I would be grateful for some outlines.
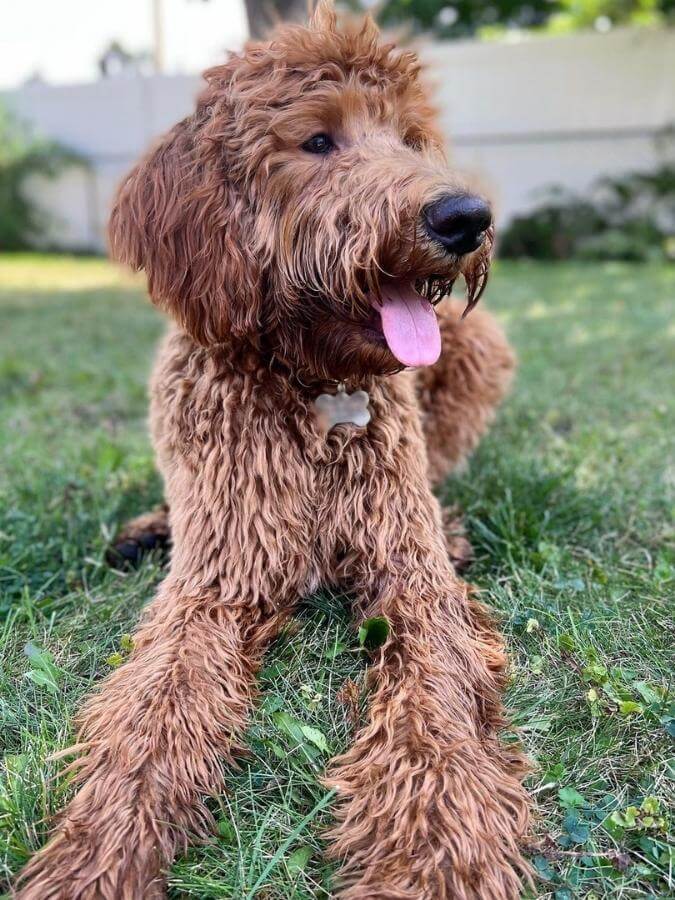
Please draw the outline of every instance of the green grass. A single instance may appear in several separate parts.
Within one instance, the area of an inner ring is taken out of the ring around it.
[[[469,575],[501,617],[514,665],[508,703],[536,766],[528,782],[538,804],[536,865],[543,877],[539,897],[630,898],[673,894],[673,855],[668,849],[668,802],[673,796],[672,702],[673,596],[675,585],[675,390],[675,268],[657,267],[501,264],[485,301],[504,321],[521,357],[519,379],[499,421],[466,472],[449,481],[441,496],[464,507],[478,559]],[[109,537],[127,516],[145,510],[161,496],[145,428],[145,383],[162,320],[143,299],[143,286],[99,260],[0,256],[0,731],[4,740],[0,787],[0,882],[10,878],[44,838],[47,820],[68,790],[53,780],[58,765],[47,757],[69,741],[69,719],[83,694],[124,657],[137,615],[162,574],[156,559],[131,575],[109,570],[102,560]],[[270,653],[260,680],[264,694],[247,737],[252,753],[238,773],[227,773],[227,793],[213,806],[219,825],[216,839],[176,862],[169,877],[173,898],[318,898],[328,896],[332,868],[321,859],[322,833],[330,819],[330,801],[319,779],[329,757],[348,743],[352,727],[344,684],[363,684],[363,662],[343,598],[322,594],[305,607]]]

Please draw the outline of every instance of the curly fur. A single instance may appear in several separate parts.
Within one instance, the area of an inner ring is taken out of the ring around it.
[[[487,278],[490,244],[458,260],[430,241],[418,225],[423,204],[462,184],[447,168],[415,56],[380,42],[373,22],[338,28],[331,5],[322,1],[309,27],[287,26],[206,73],[207,85],[194,114],[175,127],[122,184],[111,219],[111,246],[117,258],[147,273],[150,296],[176,320],[161,347],[152,380],[152,433],[165,483],[173,548],[169,573],[143,619],[130,660],[108,677],[78,716],[80,734],[70,769],[78,787],[47,845],[28,863],[15,892],[23,900],[128,900],[164,896],[163,872],[189,839],[210,834],[212,820],[203,799],[223,787],[222,761],[232,763],[239,750],[260,657],[300,599],[324,584],[344,584],[354,595],[355,619],[379,613],[391,620],[391,637],[372,657],[370,713],[350,750],[334,762],[326,780],[340,794],[329,852],[341,861],[337,888],[343,898],[514,899],[530,873],[518,847],[528,825],[528,803],[521,784],[525,761],[517,747],[500,743],[505,654],[488,615],[454,571],[447,554],[439,506],[430,488],[473,449],[507,387],[514,360],[497,325],[481,311],[464,320],[451,304],[442,314],[444,354],[434,368],[402,373],[386,347],[363,336],[383,276],[412,275],[432,299],[439,299],[463,273],[473,305]],[[367,429],[341,425],[324,434],[313,412],[312,400],[339,379],[368,390],[373,418]],[[340,153],[318,158],[298,149],[314,133],[327,131],[340,136]],[[153,515],[166,531],[166,512]]]

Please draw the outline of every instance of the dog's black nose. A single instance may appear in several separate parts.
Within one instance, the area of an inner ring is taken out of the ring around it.
[[[491,210],[487,202],[477,196],[461,194],[459,195],[446,195],[426,207],[423,214],[427,231],[432,238],[443,245],[448,253],[462,255],[476,250],[483,242],[486,230],[490,227],[492,220]]]

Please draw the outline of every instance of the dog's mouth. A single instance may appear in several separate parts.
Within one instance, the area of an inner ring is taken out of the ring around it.
[[[441,354],[441,337],[439,324],[434,307],[445,297],[450,295],[458,277],[462,275],[466,288],[466,305],[463,316],[467,315],[477,303],[486,285],[489,268],[489,242],[480,254],[473,254],[465,260],[458,258],[440,269],[432,269],[427,260],[411,269],[400,265],[380,265],[376,272],[364,273],[358,280],[352,297],[350,314],[340,307],[344,304],[327,294],[321,296],[320,308],[324,315],[329,309],[331,318],[342,322],[353,336],[357,335],[364,344],[387,352],[388,360],[378,357],[378,365],[386,365],[387,371],[397,371],[403,368],[415,368],[435,365]],[[397,268],[399,272],[382,277],[383,273]],[[398,365],[392,366],[392,357]]]
[[[402,366],[411,367],[431,366],[437,361],[441,352],[440,328],[434,307],[446,296],[450,294],[460,270],[466,284],[466,307],[462,316],[467,315],[479,301],[485,287],[489,266],[489,254],[481,254],[474,265],[462,270],[456,268],[448,273],[419,276],[407,273],[395,278],[389,278],[380,282],[377,288],[366,293],[372,311],[362,324],[362,332],[365,338],[386,347]]]
[[[439,358],[441,351],[441,337],[437,317],[431,300],[418,291],[413,280],[403,278],[384,282],[380,287],[379,296],[369,295],[374,312],[364,325],[364,336],[379,343],[385,343],[391,353],[403,366],[414,367],[433,365]]]

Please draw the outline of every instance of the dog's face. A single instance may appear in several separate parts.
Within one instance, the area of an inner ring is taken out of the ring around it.
[[[446,166],[434,116],[418,77],[419,65],[414,54],[381,45],[373,22],[339,31],[330,4],[322,2],[308,28],[287,25],[269,43],[253,45],[205,75],[208,83],[193,115],[179,124],[131,174],[121,189],[111,219],[111,247],[118,258],[147,272],[152,299],[169,310],[198,341],[207,345],[244,341],[274,355],[304,376],[337,379],[433,363],[441,350],[433,302],[448,293],[459,274],[465,275],[470,305],[478,299],[487,277],[492,236],[490,210],[484,201],[471,195]]]

